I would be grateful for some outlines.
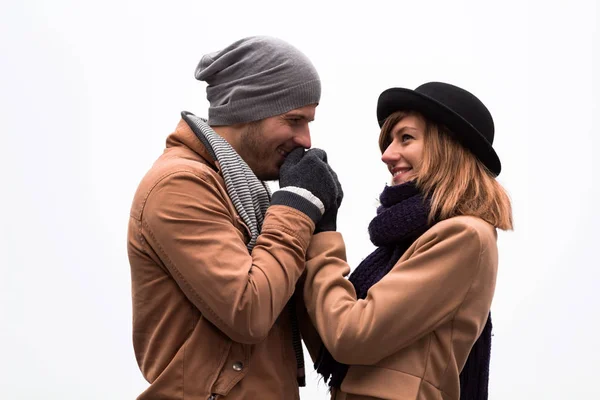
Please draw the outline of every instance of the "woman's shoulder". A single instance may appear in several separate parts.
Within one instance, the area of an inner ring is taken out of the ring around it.
[[[438,222],[422,235],[420,239],[426,242],[432,240],[443,240],[453,238],[459,241],[478,241],[480,246],[484,248],[495,244],[497,239],[497,232],[495,227],[482,219],[474,216],[456,216]]]
[[[437,228],[442,230],[449,229],[472,229],[482,234],[491,233],[495,234],[496,228],[492,225],[481,218],[475,216],[464,215],[460,216],[457,216],[446,219],[439,222],[432,227],[432,229],[437,227]]]

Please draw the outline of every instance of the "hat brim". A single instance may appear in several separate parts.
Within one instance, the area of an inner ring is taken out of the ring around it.
[[[492,146],[475,127],[453,110],[434,99],[410,89],[400,88],[391,88],[381,93],[378,100],[377,115],[379,126],[382,127],[386,119],[393,113],[397,111],[417,111],[433,122],[444,125],[449,128],[453,135],[462,145],[468,149],[496,176],[501,172],[501,164],[499,158]]]

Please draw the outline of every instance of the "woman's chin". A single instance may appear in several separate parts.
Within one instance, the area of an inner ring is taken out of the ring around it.
[[[397,177],[392,179],[391,185],[394,186],[401,185],[410,181],[414,180],[416,178],[413,176],[411,177],[403,178]]]

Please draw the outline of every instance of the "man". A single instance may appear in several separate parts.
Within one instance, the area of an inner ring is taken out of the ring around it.
[[[196,78],[207,83],[208,121],[184,111],[175,132],[168,137],[165,150],[140,183],[132,205],[128,235],[128,253],[131,267],[133,308],[133,342],[139,366],[150,386],[138,399],[299,399],[298,383],[303,384],[304,374],[300,337],[291,296],[304,269],[305,253],[314,231],[335,230],[335,215],[343,194],[336,177],[327,164],[325,152],[317,149],[307,150],[311,145],[309,126],[320,98],[320,80],[311,62],[298,50],[286,42],[270,37],[251,37],[237,41],[224,49],[204,56],[197,67]],[[280,178],[280,189],[271,195],[263,181]]]

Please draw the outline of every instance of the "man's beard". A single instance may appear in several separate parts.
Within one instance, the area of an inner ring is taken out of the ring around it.
[[[240,148],[240,154],[258,178],[263,181],[277,180],[279,177],[279,166],[270,168],[268,164],[269,160],[273,158],[273,153],[265,147],[266,142],[264,133],[262,131],[262,126],[261,121],[257,121],[248,124],[245,130],[241,133]]]

